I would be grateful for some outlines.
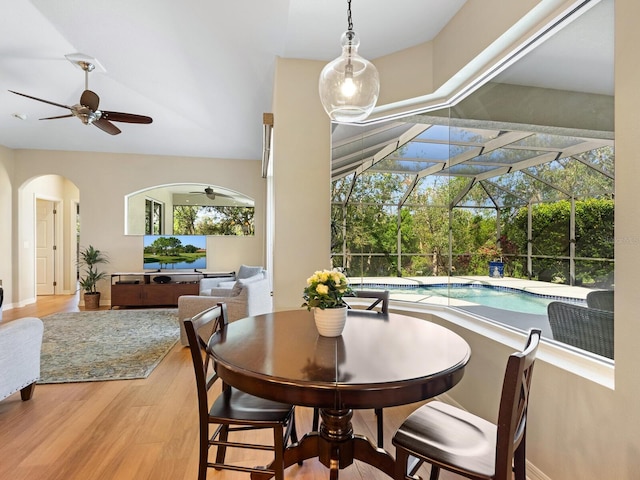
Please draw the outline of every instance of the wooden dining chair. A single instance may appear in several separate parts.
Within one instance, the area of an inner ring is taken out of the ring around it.
[[[284,450],[290,439],[293,443],[298,441],[295,426],[294,406],[259,398],[236,389],[226,384],[220,379],[221,391],[209,408],[211,389],[220,380],[215,371],[214,361],[209,353],[208,346],[209,338],[224,331],[227,321],[225,304],[218,304],[183,322],[187,336],[195,373],[198,399],[200,438],[198,480],[206,480],[207,468],[222,469],[244,472],[271,473],[278,480],[284,480]],[[274,452],[273,470],[257,467],[253,468],[224,462],[227,448],[269,450]],[[273,444],[252,444],[228,439],[230,433],[255,429],[273,429]],[[216,446],[216,455],[214,463],[209,461],[209,448]]]
[[[366,306],[365,310],[377,313],[386,314],[389,312],[389,291],[387,290],[382,291],[370,290],[353,290],[353,296],[359,298],[371,299],[372,301]],[[384,448],[384,434],[383,409],[377,407],[374,411],[376,417],[377,429],[377,446],[380,448]],[[314,431],[318,431],[319,421],[319,408],[314,408],[312,424],[312,428]],[[348,308],[353,308],[348,304],[347,302]]]
[[[372,290],[353,290],[353,296],[357,298],[363,298],[373,300],[370,304],[366,306],[366,310],[377,311],[385,314],[389,312],[389,291],[387,290],[382,291]],[[347,302],[349,297],[344,297]],[[353,308],[347,303],[348,308]]]
[[[464,477],[477,480],[526,480],[526,459],[525,452],[529,397],[534,364],[542,330],[531,329],[525,348],[522,352],[513,353],[508,359],[503,383],[497,425],[466,411],[438,401],[429,402],[412,413],[399,428],[392,441],[396,448],[396,461],[395,480],[404,480],[413,476],[423,462],[431,463],[430,480],[438,480],[440,469],[448,470]]]

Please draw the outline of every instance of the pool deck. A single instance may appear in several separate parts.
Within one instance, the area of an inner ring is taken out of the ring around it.
[[[586,295],[592,290],[588,288],[564,285],[532,280],[503,277],[499,278],[487,276],[431,276],[429,277],[352,277],[348,280],[355,289],[361,286],[379,288],[387,286],[408,287],[416,287],[433,285],[460,284],[469,284],[478,283],[498,287],[504,287],[543,296],[554,299],[572,301],[586,299]],[[553,338],[547,315],[534,314],[517,312],[480,305],[462,300],[435,295],[399,292],[390,289],[390,298],[394,300],[443,306],[455,307],[477,316],[483,317],[525,331],[532,327],[541,328],[544,337]]]

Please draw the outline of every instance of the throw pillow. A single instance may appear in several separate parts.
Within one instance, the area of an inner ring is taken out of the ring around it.
[[[239,279],[238,281],[241,285],[245,285],[249,284],[254,283],[263,279],[264,277],[262,273],[260,273],[247,278]]]
[[[264,270],[262,266],[253,266],[241,265],[236,278],[238,279],[243,279],[251,277],[257,274],[262,274],[263,270]]]

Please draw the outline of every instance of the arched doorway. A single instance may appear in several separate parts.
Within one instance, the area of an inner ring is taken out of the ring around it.
[[[71,294],[76,292],[77,236],[79,191],[75,184],[66,178],[58,175],[44,175],[30,179],[20,190],[20,243],[23,248],[20,262],[22,266],[21,288],[33,293],[28,296]]]

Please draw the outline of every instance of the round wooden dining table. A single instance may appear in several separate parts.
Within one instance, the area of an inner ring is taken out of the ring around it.
[[[285,468],[315,456],[330,469],[330,478],[337,479],[339,470],[352,464],[354,459],[368,463],[392,477],[394,469],[394,458],[386,451],[375,446],[364,436],[353,432],[351,421],[353,409],[392,407],[425,400],[447,391],[460,381],[470,357],[470,347],[460,336],[444,327],[428,321],[395,313],[383,314],[350,309],[344,331],[340,337],[323,337],[317,333],[312,313],[302,309],[248,317],[231,323],[210,339],[209,348],[216,363],[217,372],[226,383],[253,395],[290,404],[319,408],[321,420],[319,432],[311,432],[285,450]],[[252,474],[252,480],[270,477],[270,474]]]

